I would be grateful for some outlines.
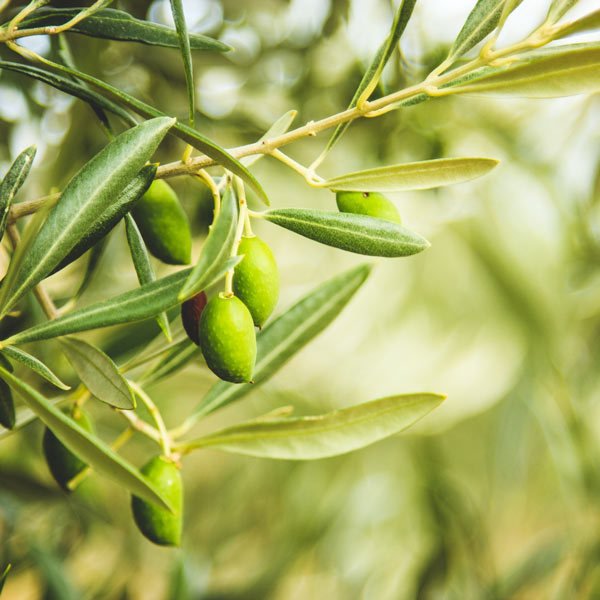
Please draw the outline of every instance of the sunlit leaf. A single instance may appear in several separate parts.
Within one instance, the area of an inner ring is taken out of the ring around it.
[[[58,388],[64,390],[69,390],[70,386],[61,381],[53,371],[38,359],[21,349],[11,346],[2,347],[1,353],[10,358],[19,362],[39,375],[47,381]]]
[[[187,448],[201,448],[210,447],[241,454],[276,459],[301,460],[314,460],[344,454],[364,447],[405,430],[430,412],[442,402],[445,396],[423,393],[393,396],[338,410],[319,416],[276,419],[260,419],[227,428],[185,444]]]
[[[49,402],[45,397],[25,383],[12,375],[0,367],[0,377],[6,381],[22,398],[25,403],[56,436],[65,446],[93,468],[97,472],[102,474],[112,479],[134,494],[146,500],[170,509],[168,503],[162,498],[161,493],[128,462],[121,457],[102,441],[87,431]]]
[[[120,373],[114,362],[101,350],[95,346],[83,340],[72,337],[65,337],[60,340],[63,351],[80,379],[93,395],[100,400],[116,408],[123,409],[130,409],[135,408],[135,401],[134,396],[125,379]]]
[[[9,212],[15,196],[23,184],[29,172],[36,153],[36,146],[31,146],[20,153],[10,167],[0,185],[0,239],[4,234],[6,227]]]
[[[572,8],[577,4],[579,0],[553,0],[548,11],[546,19],[548,23],[554,23],[558,21],[563,16]]]
[[[297,115],[297,111],[293,110],[290,110],[283,115],[273,123],[273,124],[258,141],[259,142],[274,138],[286,133]],[[264,156],[264,154],[258,154],[241,158],[240,162],[246,166],[250,166]]]
[[[565,24],[560,30],[560,38],[575,34],[589,33],[588,32],[600,30],[600,9],[599,9],[580,18]]]
[[[347,251],[372,256],[398,257],[412,255],[422,251],[429,247],[429,242],[419,235],[393,222],[357,214],[301,209],[276,209],[263,213],[264,219],[312,240]]]

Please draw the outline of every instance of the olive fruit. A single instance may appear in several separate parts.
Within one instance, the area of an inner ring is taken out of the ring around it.
[[[16,419],[14,403],[10,387],[2,380],[0,380],[0,425],[8,429],[13,429]]]
[[[336,200],[338,208],[341,212],[361,214],[401,224],[401,218],[395,205],[381,193],[375,192],[361,192],[339,191],[336,195]]]
[[[190,340],[199,345],[198,327],[201,315],[207,303],[207,297],[204,291],[202,291],[181,304],[181,316],[182,324]]]
[[[132,511],[135,522],[142,534],[148,539],[158,545],[171,546],[179,546],[181,537],[183,504],[182,482],[179,469],[171,460],[163,456],[156,456],[141,468],[141,472],[172,507],[173,513],[167,509],[133,495],[131,501]]]
[[[276,262],[270,247],[259,236],[242,237],[237,254],[244,255],[240,263],[236,266],[233,281],[233,290],[237,297],[246,305],[252,316],[255,325],[260,328],[272,313],[277,303],[279,295],[279,275]]]
[[[149,250],[155,257],[168,264],[188,264],[191,260],[191,235],[189,222],[176,194],[169,184],[163,180],[155,180],[146,192],[134,206],[132,214],[140,230],[142,236]]]
[[[256,358],[256,340],[254,326],[251,314],[245,304],[235,296],[222,293],[209,301],[201,316],[199,327],[199,336],[200,346],[207,364],[210,369],[223,380],[238,383],[251,381]]]
[[[68,482],[81,472],[88,465],[62,444],[50,429],[46,428],[44,432],[43,441],[43,451],[47,464],[52,475],[55,480],[62,489],[69,492]],[[92,426],[88,416],[80,408],[76,407],[71,414],[71,418],[86,431],[92,432]]]

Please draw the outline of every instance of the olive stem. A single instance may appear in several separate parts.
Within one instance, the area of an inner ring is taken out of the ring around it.
[[[216,219],[220,211],[221,201],[219,188],[212,177],[204,169],[200,169],[196,174],[197,177],[205,183],[209,188],[211,192],[213,198],[214,206],[214,215],[213,222],[215,218]]]
[[[307,168],[302,165],[278,149],[273,149],[270,153],[270,155],[301,175],[310,186],[316,187],[318,183],[324,181],[322,177],[317,176],[311,168]]]
[[[153,427],[140,418],[131,411],[129,410],[123,410],[115,409],[116,412],[125,418],[133,429],[145,435],[161,446],[161,439],[160,434],[157,429]]]
[[[237,256],[240,242],[244,232],[244,229],[248,211],[244,185],[240,178],[236,176],[234,179],[239,205],[239,213],[236,231],[230,254],[232,258]],[[232,268],[227,271],[225,278],[225,287],[224,292],[225,296],[229,297],[233,296],[233,283],[234,269]]]

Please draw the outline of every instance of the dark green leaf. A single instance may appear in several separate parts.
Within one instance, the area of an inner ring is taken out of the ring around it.
[[[366,279],[370,272],[370,265],[361,265],[331,279],[318,287],[273,321],[257,335],[257,356],[254,374],[254,384],[234,384],[222,381],[213,386],[199,404],[192,419],[208,414],[247,394],[269,378],[294,355],[332,322],[340,313]]]
[[[1,316],[5,315],[19,298],[52,272],[96,226],[97,219],[101,219],[108,203],[113,202],[137,174],[152,155],[175,120],[168,118],[157,118],[145,122],[119,135],[83,167],[71,180],[39,230],[11,283],[11,288],[3,291]]]
[[[18,333],[3,341],[3,346],[43,340],[88,330],[148,319],[156,316],[160,313],[179,304],[178,294],[191,269],[185,269],[149,284],[115,297],[66,314],[55,319],[36,325],[31,328]],[[221,279],[229,269],[234,267],[239,261],[241,257],[234,257],[226,262],[212,281],[208,282],[207,286]]]
[[[214,273],[222,269],[223,264],[230,255],[235,235],[237,219],[237,204],[235,195],[229,187],[223,197],[219,214],[212,225],[202,248],[198,261],[192,270],[179,295],[179,300],[183,301],[200,292],[206,287],[206,282],[214,278]]]
[[[170,28],[152,22],[136,19],[127,13],[122,11],[108,8],[99,11],[78,23],[68,31],[106,39],[140,42],[152,45],[177,48],[179,44],[177,32]],[[59,8],[46,7],[38,9],[23,22],[19,28],[24,28],[61,25],[76,16],[84,8]],[[204,50],[222,52],[230,51],[230,47],[223,43],[203,35],[191,33],[189,37],[189,43],[192,50]]]
[[[65,337],[60,340],[63,351],[80,379],[93,395],[100,400],[118,409],[135,409],[135,401],[134,396],[125,379],[120,373],[114,362],[101,350],[95,346],[84,341],[73,337]]]
[[[16,419],[14,403],[11,390],[9,386],[4,381],[0,380],[0,424],[7,429],[11,430],[14,428]]]
[[[169,505],[162,497],[160,492],[130,464],[99,439],[84,429],[73,420],[59,410],[37,391],[0,367],[0,377],[19,393],[25,403],[70,451],[74,453],[99,473],[111,478],[134,494],[148,501],[170,509]]]
[[[151,283],[156,279],[145,244],[138,227],[133,217],[129,214],[125,216],[126,232],[129,247],[134,265],[140,285],[145,285]],[[169,341],[171,340],[171,334],[168,319],[165,312],[161,312],[157,317],[157,323]]]
[[[171,9],[179,40],[179,45],[184,65],[184,68],[188,98],[188,110],[189,116],[188,120],[191,127],[194,127],[195,103],[195,88],[193,74],[193,67],[191,53],[190,42],[185,17],[182,0],[170,0]]]
[[[101,260],[109,238],[108,234],[94,245],[89,254],[85,272],[81,282],[71,301],[74,303],[81,297],[88,287],[91,282],[101,263]]]
[[[0,240],[4,234],[6,227],[9,212],[15,196],[23,184],[29,172],[36,153],[36,146],[31,146],[20,153],[10,167],[4,178],[0,184]]]
[[[417,234],[395,223],[384,220],[357,214],[301,209],[277,209],[263,213],[264,219],[312,240],[347,251],[373,256],[397,257],[413,255],[422,251],[429,247],[429,242]]]
[[[70,386],[61,381],[48,367],[37,358],[18,348],[10,346],[2,347],[2,354],[7,356],[19,362],[39,375],[58,388],[64,390],[69,390]]]

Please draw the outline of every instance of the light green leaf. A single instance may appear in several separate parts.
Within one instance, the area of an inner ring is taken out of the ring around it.
[[[155,281],[156,277],[152,266],[150,260],[146,246],[138,227],[133,217],[129,214],[125,215],[126,234],[131,255],[139,282],[142,286]],[[162,312],[157,317],[157,322],[159,326],[164,333],[168,341],[171,341],[171,333],[168,319],[166,313]]]
[[[125,379],[120,373],[114,362],[101,350],[88,342],[72,337],[64,337],[60,341],[63,351],[80,379],[93,395],[100,400],[118,409],[135,409],[135,398]]]
[[[560,29],[560,39],[574,34],[580,34],[600,30],[600,9],[599,9],[580,18],[564,24]]]
[[[254,383],[234,384],[223,381],[216,383],[202,400],[192,416],[192,420],[213,412],[247,394],[269,378],[293,356],[331,323],[335,319],[365,281],[370,272],[371,266],[363,264],[329,280],[319,286],[278,317],[257,335],[257,358],[253,376]]]
[[[53,338],[88,330],[148,319],[179,304],[178,294],[191,269],[186,269],[157,280],[152,283],[124,293],[111,299],[93,304],[22,331],[3,341],[1,346],[19,344]],[[226,261],[221,270],[216,273],[213,280],[207,282],[207,287],[224,277],[225,273],[239,262],[240,257],[235,257]]]
[[[555,23],[561,19],[566,13],[578,3],[578,0],[553,0],[546,17],[546,22],[551,23]]]
[[[13,429],[9,430],[0,431],[0,441],[10,436],[29,424],[38,419],[37,415],[29,407],[24,405],[21,405],[16,408],[16,419]],[[62,396],[49,399],[48,402],[54,406],[59,407],[68,402],[70,397],[66,396]]]
[[[70,387],[59,379],[54,372],[49,369],[45,364],[35,357],[20,349],[12,346],[7,346],[2,348],[1,353],[2,354],[19,362],[39,375],[47,381],[58,388],[64,390],[69,390]]]
[[[393,396],[338,410],[319,416],[276,419],[260,419],[227,428],[185,444],[185,448],[190,449],[210,447],[241,454],[276,459],[299,460],[314,460],[344,454],[364,447],[405,430],[437,407],[445,397],[437,394],[424,393]]]
[[[500,30],[502,29],[506,21],[512,12],[521,4],[522,0],[504,0],[503,9],[499,21],[497,25],[497,29]]]
[[[78,23],[67,31],[95,37],[114,40],[139,42],[152,45],[177,48],[179,44],[177,32],[170,28],[151,22],[137,19],[123,11],[108,8],[99,11]],[[24,20],[19,28],[25,28],[56,25],[62,25],[77,15],[83,8],[60,8],[44,7],[38,9]],[[191,49],[223,52],[230,51],[230,47],[223,43],[203,35],[193,33],[188,35]]]
[[[451,93],[485,93],[518,95],[529,97],[548,98],[600,92],[600,43],[592,44],[577,44],[566,46],[558,46],[521,55],[518,60],[503,67],[481,69],[469,77],[451,83]]]
[[[179,45],[184,65],[184,69],[188,98],[188,109],[189,115],[188,120],[191,127],[194,127],[195,103],[195,88],[193,74],[193,67],[191,53],[189,36],[182,3],[182,0],[170,0],[171,10],[176,27],[179,40]]]
[[[167,354],[155,365],[140,377],[140,383],[146,385],[150,385],[176,372],[185,366],[192,358],[201,356],[201,349],[187,337],[185,339],[173,346]]]
[[[0,576],[0,594],[1,594],[7,577],[11,569],[12,564],[8,563],[7,565]]]
[[[206,282],[214,278],[214,274],[222,269],[224,263],[230,256],[235,234],[237,219],[237,202],[233,190],[229,187],[224,194],[220,211],[215,221],[210,227],[209,233],[201,251],[198,261],[192,270],[179,295],[179,300],[183,301],[202,291],[206,286]]]
[[[364,74],[354,95],[348,107],[350,109],[356,106],[360,100],[362,101],[367,100],[375,88],[387,63],[399,41],[409,21],[417,0],[401,0],[395,14],[391,29],[386,39],[379,48],[373,60]],[[338,125],[328,142],[324,154],[330,151],[340,138],[349,126],[350,122]]]
[[[161,497],[161,493],[128,462],[121,457],[102,441],[84,429],[73,420],[59,410],[41,394],[0,367],[0,377],[19,393],[25,403],[71,452],[73,452],[96,471],[112,479],[137,496],[171,510],[167,501]]]
[[[426,249],[430,244],[424,238],[400,225],[389,221],[357,214],[300,209],[277,209],[264,212],[262,217],[271,222],[312,240],[347,251],[372,256],[398,257],[413,255]]]
[[[297,110],[290,110],[283,115],[273,123],[273,124],[267,131],[257,142],[260,142],[277,137],[287,132],[292,123],[297,115]],[[246,166],[250,166],[264,156],[264,154],[258,154],[241,158],[240,162]]]
[[[145,122],[119,135],[94,157],[72,178],[30,245],[11,286],[3,298],[0,315],[5,315],[19,298],[52,272],[89,232],[95,228],[97,220],[105,213],[107,203],[114,201],[142,168],[144,164],[152,155],[175,120],[168,118],[157,118]]]
[[[439,159],[381,167],[342,175],[322,182],[318,185],[337,191],[393,192],[411,190],[418,190],[434,188],[468,181],[486,174],[498,164],[498,160],[483,158],[454,158],[450,159]]]
[[[6,227],[9,212],[15,196],[23,184],[29,172],[36,153],[36,146],[34,145],[20,153],[10,167],[4,178],[0,184],[0,240],[4,234]]]

